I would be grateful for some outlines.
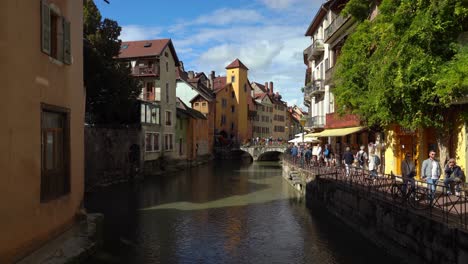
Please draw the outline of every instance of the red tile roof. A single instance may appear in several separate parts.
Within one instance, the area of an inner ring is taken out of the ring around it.
[[[172,39],[157,39],[153,40],[148,40],[134,41],[122,42],[121,47],[120,53],[118,59],[143,57],[160,56],[166,47],[169,46],[177,66],[179,66],[180,63],[171,40]]]
[[[256,86],[260,88],[260,90],[264,91],[262,92],[267,92],[265,86],[265,85],[255,82],[252,83],[256,84]]]
[[[243,68],[247,70],[249,69],[238,59],[236,59],[226,67],[226,69],[239,68]]]
[[[216,91],[221,89],[225,87],[226,83],[226,77],[224,76],[218,76],[220,77],[215,77],[213,81],[213,90],[215,90]]]

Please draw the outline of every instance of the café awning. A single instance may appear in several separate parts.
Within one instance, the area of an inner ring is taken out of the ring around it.
[[[323,131],[316,133],[311,133],[306,135],[305,137],[332,137],[343,136],[361,131],[362,130],[366,128],[364,127],[358,126],[360,127],[338,128],[340,129],[327,129]]]

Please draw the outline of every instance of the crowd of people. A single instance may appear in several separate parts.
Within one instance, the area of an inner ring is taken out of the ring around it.
[[[345,174],[347,178],[351,173],[352,168],[359,168],[369,171],[369,177],[374,179],[378,177],[381,170],[381,162],[380,153],[374,144],[370,143],[368,148],[369,153],[365,152],[365,145],[360,146],[359,150],[355,154],[351,151],[350,147],[346,147],[344,152],[340,155],[333,152],[329,144],[322,145],[318,143],[314,145],[312,144],[290,144],[287,149],[286,153],[290,155],[291,161],[302,168],[308,168],[316,166],[325,166],[330,167],[343,165],[345,169]],[[442,174],[446,174],[443,181],[444,189],[447,195],[451,195],[453,188],[455,196],[460,196],[462,192],[462,187],[465,180],[465,175],[461,167],[457,165],[454,158],[448,159],[443,169],[440,162],[435,159],[436,151],[430,150],[428,159],[423,161],[420,172],[421,180],[427,183],[429,198],[434,198],[435,193]],[[403,192],[407,193],[409,185],[410,190],[414,190],[416,183],[416,167],[413,161],[410,153],[406,153],[405,158],[401,163],[401,171],[403,182]]]

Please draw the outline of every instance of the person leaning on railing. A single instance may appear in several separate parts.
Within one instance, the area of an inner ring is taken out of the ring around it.
[[[460,184],[463,182],[464,178],[464,174],[462,170],[456,163],[454,158],[450,158],[445,168],[445,177],[444,184],[446,189],[446,193],[447,195],[451,195],[451,183],[455,183],[455,194],[456,196],[460,196]]]

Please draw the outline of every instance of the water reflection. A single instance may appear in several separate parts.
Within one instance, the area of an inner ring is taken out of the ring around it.
[[[314,208],[311,213],[306,209],[303,201],[298,195],[281,177],[281,168],[278,163],[257,163],[245,165],[232,162],[202,166],[185,172],[160,178],[147,180],[142,184],[115,186],[105,191],[88,196],[87,205],[90,211],[105,212],[106,250],[95,257],[94,263],[361,263],[375,261],[382,263],[397,263],[394,259],[390,258],[329,215],[322,208]]]

